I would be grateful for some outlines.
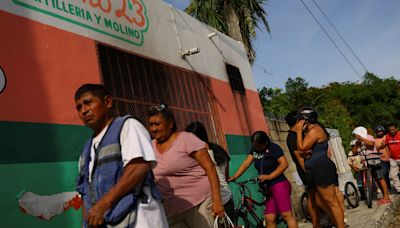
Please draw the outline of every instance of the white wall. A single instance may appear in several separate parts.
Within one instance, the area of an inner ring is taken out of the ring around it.
[[[216,31],[179,10],[172,8],[161,0],[143,0],[138,3],[145,5],[143,9],[148,19],[148,26],[147,30],[128,22],[117,15],[117,11],[128,1],[115,0],[111,1],[112,5],[110,12],[106,12],[99,7],[93,6],[93,2],[101,2],[105,8],[108,1],[59,0],[54,1],[46,0],[39,1],[27,0],[0,0],[0,9],[32,20],[102,42],[112,46],[190,70],[228,82],[226,73],[225,62],[240,68],[245,88],[256,91],[256,87],[253,79],[251,67],[242,44],[220,33],[209,40],[208,34]],[[105,26],[105,18],[136,29],[143,29],[143,43],[137,44],[130,43],[130,39],[138,43],[134,38],[125,36]],[[181,59],[178,36],[183,50],[198,47],[202,50],[197,54]],[[92,16],[93,20],[77,16],[77,9],[89,12]],[[130,16],[135,17],[137,8],[126,11]],[[100,16],[101,20],[96,22],[94,15]],[[124,36],[120,40],[118,36]],[[176,23],[177,33],[174,25]],[[72,10],[68,9],[71,5]]]

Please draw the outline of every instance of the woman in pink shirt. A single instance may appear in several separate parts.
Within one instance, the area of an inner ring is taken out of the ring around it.
[[[153,138],[152,144],[157,158],[157,166],[153,169],[158,187],[162,195],[164,207],[170,227],[191,227],[195,228],[212,227],[214,219],[213,216],[224,216],[224,209],[221,199],[218,178],[215,167],[208,153],[206,144],[191,133],[178,131],[173,113],[166,105],[162,104],[151,108],[147,115],[148,125],[149,131]]]

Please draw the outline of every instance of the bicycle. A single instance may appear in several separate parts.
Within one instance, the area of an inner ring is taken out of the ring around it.
[[[380,157],[376,157],[368,158],[368,156],[373,155],[378,155],[382,154],[379,152],[365,153],[367,152],[363,149],[359,154],[365,158],[363,162],[363,170],[361,170],[362,173],[363,187],[365,194],[365,198],[368,208],[372,208],[373,194],[373,186],[372,171],[372,167],[371,167],[374,160],[380,160]]]
[[[359,195],[358,191],[353,182],[349,181],[348,180],[345,184],[344,191],[344,199],[348,204],[347,209],[359,207]],[[300,207],[302,214],[305,219],[306,222],[311,220],[311,218],[308,212],[307,206],[308,198],[308,192],[306,188],[305,190],[300,197]]]
[[[345,183],[344,192],[344,197],[347,203],[348,204],[347,209],[353,208],[357,208],[359,206],[359,202],[360,198],[359,193],[354,183],[350,181],[349,181]]]
[[[311,222],[311,217],[309,213],[308,212],[308,206],[307,208],[308,200],[308,193],[307,188],[302,194],[300,197],[300,208],[304,218],[305,219],[304,222]],[[331,221],[325,212],[320,209],[318,209],[319,211],[318,215],[320,216],[319,218],[321,227],[326,228],[330,228],[332,227],[332,223]]]
[[[254,227],[251,223],[250,225],[249,214],[255,222],[257,228],[261,228],[265,227],[264,217],[259,218],[256,213],[256,206],[264,206],[265,202],[265,198],[261,203],[253,199],[249,187],[245,184],[249,183],[258,184],[259,182],[258,178],[254,178],[252,179],[248,179],[242,182],[234,181],[239,187],[240,199],[235,208],[235,215],[234,222],[235,226],[239,226],[239,218],[241,218],[244,224],[244,228]],[[282,222],[285,224],[281,216],[277,215],[277,220],[276,224],[281,224]]]

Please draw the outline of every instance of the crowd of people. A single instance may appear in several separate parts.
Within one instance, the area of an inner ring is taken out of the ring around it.
[[[379,189],[383,197],[376,202],[379,205],[391,203],[389,196],[391,194],[399,194],[400,192],[399,172],[400,150],[399,144],[400,142],[400,136],[398,133],[396,124],[392,123],[386,127],[390,130],[387,132],[384,126],[379,125],[370,130],[370,132],[364,127],[360,126],[355,128],[353,132],[354,138],[350,143],[351,149],[348,154],[348,164],[353,168],[354,172],[362,199],[365,199],[365,196],[363,186],[363,171],[370,167],[373,178],[374,195],[377,195],[377,190]]]
[[[80,118],[86,126],[93,130],[93,135],[84,146],[79,162],[79,174],[77,182],[77,188],[81,195],[84,203],[83,216],[83,227],[171,227],[175,228],[194,227],[212,227],[216,217],[235,217],[234,204],[228,182],[236,180],[253,164],[257,171],[261,188],[266,196],[264,214],[267,227],[276,227],[276,218],[279,214],[290,228],[297,227],[296,218],[293,213],[291,199],[292,188],[284,173],[288,166],[288,161],[281,147],[273,142],[265,131],[257,131],[252,134],[251,141],[252,146],[247,156],[233,175],[229,177],[229,166],[230,156],[223,148],[209,141],[206,129],[202,123],[195,121],[187,126],[185,131],[178,131],[173,111],[164,104],[151,107],[147,112],[147,125],[131,116],[113,118],[111,112],[113,101],[104,86],[97,84],[84,84],[75,93],[76,108]],[[287,145],[300,177],[309,192],[308,210],[314,227],[319,227],[319,210],[324,211],[337,228],[345,227],[343,196],[338,187],[338,176],[334,162],[330,159],[329,134],[323,125],[319,122],[317,111],[309,106],[287,114],[285,119],[290,128],[287,139]],[[352,149],[349,153],[349,163],[354,170],[358,181],[364,162],[359,153],[363,151],[372,156],[379,156],[381,163],[373,169],[374,179],[384,195],[377,204],[390,204],[389,192],[390,188],[389,173],[395,189],[400,192],[399,170],[400,160],[400,134],[394,125],[389,125],[387,135],[382,125],[375,128],[375,138],[362,127],[354,129],[354,139],[351,143]]]

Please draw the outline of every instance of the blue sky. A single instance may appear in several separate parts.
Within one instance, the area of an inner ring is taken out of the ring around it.
[[[264,7],[268,14],[267,18],[271,28],[271,34],[266,33],[263,29],[258,31],[257,38],[254,44],[257,52],[257,58],[253,65],[253,74],[257,88],[264,86],[284,88],[285,82],[289,77],[293,78],[299,76],[304,78],[310,86],[319,87],[331,82],[360,81],[360,76],[366,71],[351,53],[319,11],[312,0],[304,0],[304,1],[351,63],[359,74],[355,73],[299,0],[269,0]],[[400,0],[315,0],[320,7],[369,71],[383,78],[392,76],[400,80]],[[184,9],[188,4],[189,0],[165,0],[177,8]]]

